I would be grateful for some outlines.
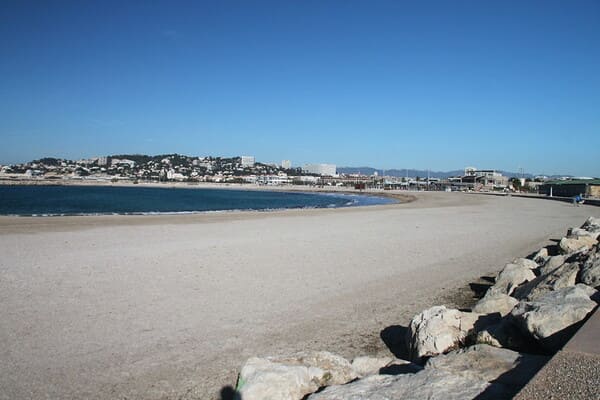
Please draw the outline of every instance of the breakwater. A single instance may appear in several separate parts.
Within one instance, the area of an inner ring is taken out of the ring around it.
[[[432,307],[414,316],[406,330],[405,337],[407,360],[389,357],[357,357],[352,362],[329,352],[309,352],[276,357],[251,358],[242,366],[235,391],[231,389],[231,398],[296,400],[339,400],[351,398],[378,398],[511,399],[531,379],[566,342],[596,308],[599,300],[600,276],[600,253],[597,246],[600,233],[600,219],[591,217],[579,228],[572,228],[554,245],[545,247],[527,257],[514,259],[501,270],[483,296],[471,310],[457,310],[441,305]],[[593,398],[599,394],[597,388],[591,388]]]

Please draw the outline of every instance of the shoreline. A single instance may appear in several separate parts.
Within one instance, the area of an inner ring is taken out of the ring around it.
[[[139,216],[184,216],[220,213],[267,213],[294,210],[316,210],[327,209],[334,210],[351,208],[378,207],[409,203],[416,200],[416,196],[399,191],[367,190],[353,191],[346,188],[301,186],[267,186],[251,184],[224,184],[206,183],[190,185],[183,183],[172,183],[167,184],[155,183],[144,183],[140,184],[124,183],[73,182],[56,184],[45,181],[39,181],[32,183],[5,184],[0,181],[0,186],[60,186],[69,187],[73,186],[82,187],[153,188],[162,189],[213,190],[260,191],[276,193],[282,193],[329,194],[368,197],[375,197],[391,199],[395,202],[388,204],[374,204],[342,205],[334,207],[299,207],[264,209],[234,209],[191,211],[170,211],[162,212],[158,211],[115,213],[108,212],[102,213],[63,214],[57,213],[31,214],[8,214],[0,215],[0,222],[3,218],[74,217]]]

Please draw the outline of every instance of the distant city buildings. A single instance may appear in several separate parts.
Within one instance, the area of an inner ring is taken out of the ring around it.
[[[133,168],[135,165],[135,161],[127,159],[122,159],[115,158],[111,159],[111,166],[128,166],[129,168]]]
[[[476,189],[505,189],[508,185],[508,177],[504,176],[500,173],[490,169],[486,170],[481,170],[474,167],[467,167],[464,171],[464,175],[460,178],[460,182],[469,184]]]
[[[366,174],[355,171],[345,173],[343,168],[339,174],[335,164],[307,164],[300,168],[292,168],[291,160],[282,160],[281,165],[256,162],[253,156],[223,157],[197,157],[175,154],[149,156],[136,154],[129,154],[73,160],[48,157],[22,164],[0,165],[0,183],[12,181],[56,181],[63,180],[108,182],[127,181],[134,183],[155,182],[184,182],[191,185],[203,182],[269,185],[306,185],[326,187],[342,187],[358,189],[402,190],[493,191],[519,191],[544,193],[551,196],[566,196],[576,192],[589,197],[600,197],[600,180],[568,177],[555,178],[554,182],[540,176],[524,178],[522,173],[512,174],[510,179],[494,169],[481,170],[474,167],[465,167],[463,175],[445,178],[431,177],[429,171],[417,171],[416,177],[409,177],[408,173],[398,174],[399,170],[388,170],[380,174],[372,169]]]
[[[248,167],[253,167],[255,163],[255,157],[253,156],[241,156],[241,165],[243,168]]]
[[[320,175],[323,176],[332,176],[332,177],[337,175],[336,164],[306,164],[302,167],[302,171],[307,173]]]

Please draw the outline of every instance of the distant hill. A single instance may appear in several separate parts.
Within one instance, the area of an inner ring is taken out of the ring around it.
[[[372,175],[376,172],[380,175],[399,177],[428,177],[428,170],[407,169],[386,169],[386,170],[369,167],[338,167],[336,172],[346,174],[353,174]],[[446,178],[456,176],[461,176],[464,174],[464,170],[452,170],[450,171],[429,171],[429,176],[436,178]],[[514,177],[521,176],[520,173],[500,170],[496,172],[499,172],[508,177]],[[523,174],[523,178],[533,178],[533,174]]]

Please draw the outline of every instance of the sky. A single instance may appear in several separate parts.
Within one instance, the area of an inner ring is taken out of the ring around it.
[[[74,159],[122,153],[231,156],[252,155],[260,162],[324,163],[381,168],[412,168],[448,171],[467,166],[550,175],[600,176],[600,1],[411,1],[226,1],[50,1],[4,0],[0,9],[0,164],[24,162],[46,156]]]

